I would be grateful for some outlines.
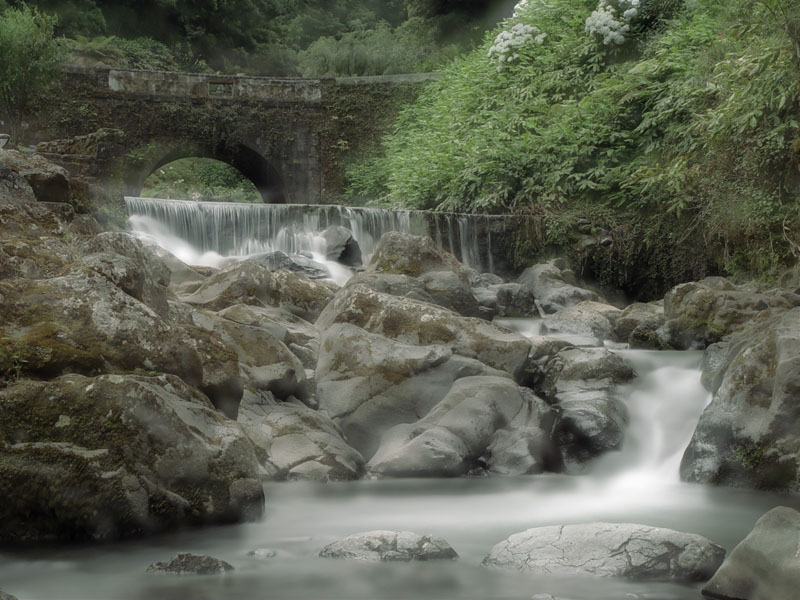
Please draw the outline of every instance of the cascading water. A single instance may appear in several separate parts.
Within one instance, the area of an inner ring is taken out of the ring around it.
[[[349,207],[330,205],[252,204],[172,200],[149,198],[125,197],[126,205],[133,231],[141,236],[149,238],[189,264],[220,267],[231,261],[266,252],[281,251],[288,254],[311,253],[318,262],[325,262],[325,241],[320,233],[329,226],[340,225],[350,230],[361,249],[365,262],[369,260],[384,232],[395,231],[424,235],[434,230],[434,238],[440,246],[453,254],[467,266],[482,271],[493,271],[489,217],[448,214],[437,214],[420,211]]]
[[[699,352],[663,352],[616,349],[637,370],[639,377],[620,391],[632,417],[623,450],[599,459],[590,474],[581,476],[548,475],[437,480],[367,480],[329,484],[266,482],[267,512],[259,523],[176,532],[142,540],[102,546],[38,548],[0,556],[0,582],[23,600],[124,600],[206,598],[342,599],[412,598],[419,600],[530,598],[536,593],[571,600],[698,600],[701,584],[691,585],[581,577],[559,578],[485,569],[478,565],[492,545],[512,534],[532,527],[596,521],[630,522],[699,533],[731,550],[764,512],[780,504],[798,507],[798,499],[746,490],[720,489],[679,483],[677,464],[709,395],[700,385]],[[377,529],[402,529],[439,535],[448,540],[460,555],[458,561],[366,564],[318,558],[317,553],[325,544],[355,532]],[[237,571],[225,577],[169,577],[145,573],[147,564],[172,557],[178,552],[209,554],[231,562]],[[269,548],[275,556],[267,560],[247,554],[256,548]],[[516,323],[519,329],[533,333],[536,327],[525,321]]]

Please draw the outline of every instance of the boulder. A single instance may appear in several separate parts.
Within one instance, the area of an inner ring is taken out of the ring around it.
[[[422,345],[405,344],[365,330],[347,323],[336,323],[324,328],[316,372],[317,390],[320,409],[342,428],[346,441],[368,459],[373,455],[384,432],[394,425],[413,422],[429,412],[449,391],[455,380],[476,375],[509,376],[476,360],[454,354],[452,350],[440,344]]]
[[[642,303],[636,302],[624,308],[619,314],[615,322],[615,337],[620,342],[632,344],[632,347],[648,347],[639,345],[633,340],[639,340],[641,336],[634,336],[634,331],[646,326],[651,330],[657,329],[665,323],[666,319],[664,315],[663,302]]]
[[[218,413],[205,396],[174,376],[105,375],[93,378],[69,374],[48,382],[19,380],[0,391],[0,444],[5,445],[0,463],[0,495],[4,500],[4,517],[0,523],[0,541],[12,543],[57,540],[95,540],[120,538],[187,525],[230,522],[261,516],[263,497],[254,449],[239,425]]]
[[[319,481],[351,480],[360,478],[364,471],[364,460],[360,453],[345,443],[341,431],[332,420],[320,413],[301,405],[278,403],[268,394],[246,392],[240,410],[238,419],[245,432],[253,443],[262,468],[262,474],[274,479],[309,479]]]
[[[600,297],[592,291],[578,287],[568,282],[559,267],[552,263],[545,263],[532,266],[525,270],[518,278],[518,282],[529,289],[534,297],[542,315],[551,314],[569,306],[585,301],[601,302]]]
[[[18,376],[26,373],[45,378],[71,372],[92,375],[97,373],[142,370],[176,374],[190,385],[201,386],[203,379],[203,364],[201,358],[181,328],[166,322],[147,306],[127,294],[106,278],[97,274],[71,273],[61,277],[36,281],[18,279],[0,281],[0,311],[4,316],[0,329],[0,371]]]
[[[539,317],[540,315],[533,294],[529,288],[519,283],[502,283],[489,286],[488,290],[496,293],[497,309],[498,316],[509,317]]]
[[[338,262],[346,266],[353,267],[358,267],[362,265],[362,252],[358,243],[349,229],[341,226],[332,226],[327,228],[322,232],[322,236],[325,240],[326,244],[326,259]]]
[[[149,248],[132,236],[122,232],[104,232],[87,240],[80,246],[85,256],[80,264],[85,270],[97,273],[108,279],[126,293],[147,305],[162,318],[168,314],[167,296],[167,287],[170,283],[171,271],[164,261]]]
[[[212,275],[193,293],[179,298],[185,302],[210,310],[218,311],[233,305],[242,303],[258,306],[270,306],[283,308],[296,315],[308,320],[314,320],[334,295],[334,285],[312,280],[292,272],[284,270],[272,272],[262,265],[249,260],[235,263],[223,270]]]
[[[147,572],[164,573],[179,575],[205,575],[222,574],[234,570],[233,566],[222,560],[210,556],[202,555],[196,555],[188,553],[180,553],[167,562],[157,562],[148,566]]]
[[[233,353],[237,363],[236,367],[244,385],[248,385],[258,390],[268,391],[281,400],[287,400],[293,397],[305,401],[313,395],[314,382],[307,377],[302,363],[289,348],[266,328],[241,323],[204,310],[192,310],[190,316],[191,322],[188,331],[193,331],[196,337],[203,340],[203,332],[197,333],[197,327],[211,334],[204,336],[225,344]],[[225,358],[217,352],[219,359]]]
[[[497,327],[480,319],[463,317],[445,309],[425,303],[373,291],[360,284],[343,288],[321,314],[315,325],[323,332],[335,323],[350,323],[371,332],[408,344],[423,346],[438,345],[447,347],[455,354],[478,360],[492,368],[504,371],[514,376],[520,375],[523,371],[531,343],[521,335],[510,330]]]
[[[430,535],[420,535],[412,532],[402,531],[377,530],[361,533],[353,534],[326,546],[320,552],[320,557],[347,559],[375,562],[381,561],[448,560],[456,559],[458,556],[454,549],[443,539]]]
[[[495,439],[501,430],[510,436],[512,428],[518,435],[521,431],[520,427],[536,431],[530,436],[538,442],[549,439],[554,418],[551,409],[528,389],[519,387],[510,379],[484,376],[458,379],[447,394],[426,416],[414,423],[397,425],[384,434],[379,448],[368,464],[370,473],[377,476],[400,477],[448,477],[464,475],[473,470],[492,443],[498,451],[503,441]],[[508,458],[499,452],[489,456],[485,464],[496,464],[495,472],[513,470],[512,464],[521,457]],[[534,446],[538,452],[532,456],[529,448],[525,459],[531,469],[536,464],[540,472],[548,449]]]
[[[480,273],[475,269],[468,267],[463,267],[465,272],[467,275],[470,286],[481,288],[487,288],[491,286],[504,283],[503,278],[493,273]]]
[[[776,507],[760,518],[746,538],[736,546],[702,591],[704,596],[720,600],[795,600],[800,589],[800,565],[798,561],[798,541],[800,537],[800,513],[793,509],[785,507]]]
[[[800,307],[776,314],[765,311],[746,328],[728,337],[725,345],[718,349],[725,351],[724,358],[715,358],[722,363],[714,368],[713,399],[701,416],[681,464],[681,477],[687,481],[744,487],[800,492],[800,438],[797,434],[796,424],[800,418],[800,405],[797,400],[800,383]]]
[[[0,590],[0,600],[18,600],[16,597],[3,591],[4,590]]]
[[[541,334],[559,337],[572,341],[572,338],[598,340],[597,344],[591,345],[602,345],[602,340],[610,340],[614,338],[614,324],[621,311],[613,306],[591,301],[584,301],[564,308],[557,312],[546,317],[542,323]]]
[[[269,271],[288,270],[303,275],[311,279],[324,279],[330,276],[326,266],[300,254],[294,254],[290,255],[280,251],[274,251],[272,252],[251,256],[247,259],[265,266]]]
[[[453,255],[436,246],[432,238],[399,232],[387,232],[381,239],[366,270],[373,272],[401,274],[416,277],[431,271],[450,271],[457,274],[459,278],[465,285],[469,287],[469,279],[464,268]]]
[[[709,277],[697,282],[684,283],[673,288],[664,296],[664,311],[668,321],[665,326],[668,332],[670,345],[677,350],[691,348],[702,349],[747,324],[759,313],[769,308],[777,310],[787,310],[798,305],[792,297],[777,292],[769,293],[758,292],[744,287],[738,287],[721,277]]]
[[[26,155],[16,150],[0,150],[0,162],[25,179],[32,190],[36,200],[41,201],[66,203],[70,202],[71,198],[69,175],[66,169],[51,162],[38,154]]]
[[[535,528],[513,535],[494,546],[482,564],[486,566],[520,570],[536,574],[562,576],[588,575],[646,580],[692,582],[708,580],[724,560],[725,550],[699,535],[635,524],[590,523]]]
[[[567,472],[582,472],[587,461],[608,451],[618,449],[623,442],[628,421],[627,407],[617,395],[617,386],[631,380],[635,375],[634,371],[617,355],[603,348],[590,349],[565,347],[550,357],[545,356],[542,360],[542,372],[534,385],[548,401],[559,406],[561,416],[556,426],[555,439],[561,451]]]
[[[373,272],[363,272],[357,274],[347,282],[348,286],[360,285],[378,292],[437,305],[446,308],[464,316],[470,316],[484,318],[489,318],[493,312],[482,308],[473,294],[471,289],[464,285],[455,273],[448,271],[437,271],[424,274],[417,278],[399,274],[389,274]]]

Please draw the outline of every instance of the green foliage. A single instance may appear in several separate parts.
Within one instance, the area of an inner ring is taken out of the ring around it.
[[[798,172],[799,155],[798,101],[800,0],[696,0],[691,3],[663,0],[642,0],[642,17],[626,45],[610,50],[584,32],[584,22],[596,5],[595,0],[531,0],[534,6],[488,35],[483,45],[445,72],[444,79],[430,86],[417,103],[401,114],[381,156],[350,170],[351,196],[394,206],[485,212],[531,210],[554,212],[573,202],[601,203],[649,214],[689,215],[695,232],[716,250],[719,266],[740,274],[764,274],[791,258],[789,238],[800,222]],[[488,56],[497,32],[518,22],[546,33],[544,40],[514,50],[519,55],[511,62],[499,62]]]
[[[147,179],[142,193],[142,197],[156,197],[176,199],[198,199],[207,201],[240,202],[259,203],[262,198],[255,186],[233,167],[216,160],[203,158],[187,158],[174,161],[156,169]]]
[[[0,16],[0,110],[9,120],[12,137],[16,143],[22,143],[23,131],[21,118],[22,112],[33,98],[46,92],[54,86],[60,74],[59,65],[61,53],[58,43],[53,36],[56,19],[23,5],[22,8],[13,8],[5,10]]]

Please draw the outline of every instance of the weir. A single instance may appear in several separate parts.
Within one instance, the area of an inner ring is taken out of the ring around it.
[[[196,256],[187,257],[189,262],[215,266],[213,257],[243,257],[276,250],[292,254],[303,252],[324,253],[322,231],[331,226],[343,226],[350,230],[361,248],[366,263],[383,234],[393,231],[429,236],[442,248],[450,252],[464,264],[481,272],[494,272],[495,264],[492,245],[492,230],[499,220],[507,220],[512,217],[504,217],[423,211],[303,204],[256,204],[192,201],[134,197],[125,197],[126,206],[134,231],[152,237],[164,247],[182,241],[196,251]]]

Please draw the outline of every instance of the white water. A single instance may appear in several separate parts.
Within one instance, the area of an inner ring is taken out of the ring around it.
[[[132,229],[137,235],[152,240],[190,265],[220,267],[253,255],[277,250],[289,254],[308,253],[331,269],[337,270],[336,265],[325,259],[325,241],[320,234],[326,228],[333,225],[341,225],[349,229],[360,246],[365,264],[369,261],[382,235],[390,230],[428,236],[429,228],[435,229],[433,237],[440,246],[457,256],[466,266],[492,272],[491,239],[488,217],[379,209],[321,205],[249,204],[125,197],[126,205]],[[338,269],[337,281],[345,280],[352,273]]]
[[[631,414],[631,425],[623,450],[598,460],[590,476],[545,475],[513,478],[493,477],[444,480],[382,480],[331,484],[266,483],[267,512],[261,522],[167,534],[143,540],[97,547],[70,547],[0,552],[0,586],[24,600],[243,599],[451,599],[528,598],[547,592],[565,600],[621,600],[629,598],[656,600],[699,600],[699,586],[600,579],[538,577],[519,573],[488,570],[479,565],[493,544],[529,527],[603,520],[641,523],[702,534],[731,550],[764,512],[780,504],[800,507],[800,499],[756,492],[681,484],[677,475],[678,460],[709,397],[699,384],[699,352],[660,352],[623,350],[621,355],[633,365],[640,377],[622,391]],[[347,534],[374,529],[401,529],[437,534],[448,540],[461,556],[456,562],[365,564],[317,558],[322,546]],[[144,573],[147,565],[182,551],[210,554],[231,562],[237,570],[223,577],[170,577]],[[246,555],[255,548],[273,548],[278,556],[264,560]]]

